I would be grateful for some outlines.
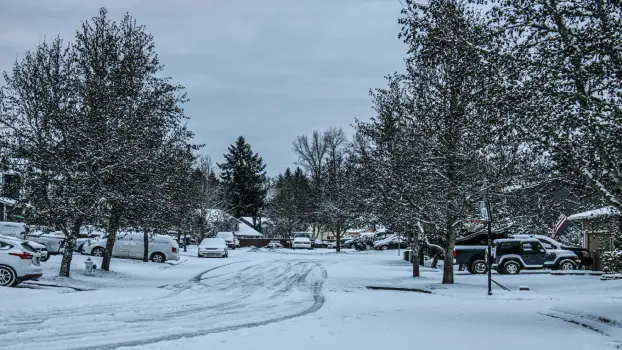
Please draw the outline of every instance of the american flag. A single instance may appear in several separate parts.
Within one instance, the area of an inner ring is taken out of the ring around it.
[[[563,214],[561,214],[556,222],[553,227],[553,239],[556,239],[559,231],[563,226],[567,219],[567,217]]]

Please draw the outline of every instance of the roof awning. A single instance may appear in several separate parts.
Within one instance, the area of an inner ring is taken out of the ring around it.
[[[581,220],[592,219],[600,217],[615,216],[620,216],[621,214],[617,208],[610,206],[607,207],[605,207],[584,212],[571,215],[567,217],[567,220]]]

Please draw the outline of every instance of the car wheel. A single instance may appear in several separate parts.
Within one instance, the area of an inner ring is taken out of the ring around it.
[[[487,263],[483,260],[474,260],[470,266],[469,272],[470,272],[474,274],[484,274],[488,272],[488,268]]]
[[[0,286],[8,286],[6,287],[14,286],[17,282],[16,274],[15,273],[10,267],[6,266],[0,266]]]
[[[559,270],[574,270],[578,268],[577,264],[573,261],[569,259],[567,259],[560,261],[557,266]]]
[[[45,262],[49,260],[50,256],[48,253],[45,257],[46,258],[40,258],[41,263],[42,262]]]
[[[151,261],[157,263],[164,263],[166,258],[165,257],[162,253],[153,253],[151,257]]]
[[[382,245],[381,250],[385,251],[383,250],[387,250],[390,248],[387,246],[383,246]]]
[[[504,264],[503,269],[504,274],[513,275],[517,274],[519,273],[521,268],[519,263],[515,261],[509,261]]]
[[[97,257],[103,257],[105,252],[104,248],[98,247],[97,247],[93,249],[91,255]]]

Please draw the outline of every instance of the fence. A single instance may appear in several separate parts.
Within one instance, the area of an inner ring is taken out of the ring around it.
[[[260,238],[238,238],[241,247],[248,247],[252,246],[257,247],[264,247],[268,245],[271,241],[279,241],[284,247],[288,247],[289,245],[289,240],[287,239],[282,239]]]

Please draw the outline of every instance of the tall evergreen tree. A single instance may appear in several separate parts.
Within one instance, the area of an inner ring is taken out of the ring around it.
[[[225,162],[217,164],[221,171],[220,175],[224,188],[224,194],[229,212],[237,218],[245,216],[252,217],[254,226],[261,230],[261,217],[265,202],[267,190],[267,181],[265,169],[262,158],[258,154],[253,152],[250,145],[245,141],[244,137],[240,136],[235,143],[229,146],[228,150],[228,154],[224,154]]]
[[[266,209],[266,213],[274,223],[276,232],[282,236],[291,237],[292,232],[306,229],[305,225],[308,224],[308,216],[310,200],[310,188],[309,181],[299,167],[293,173],[288,167],[285,172],[277,177],[272,190],[272,195]]]

